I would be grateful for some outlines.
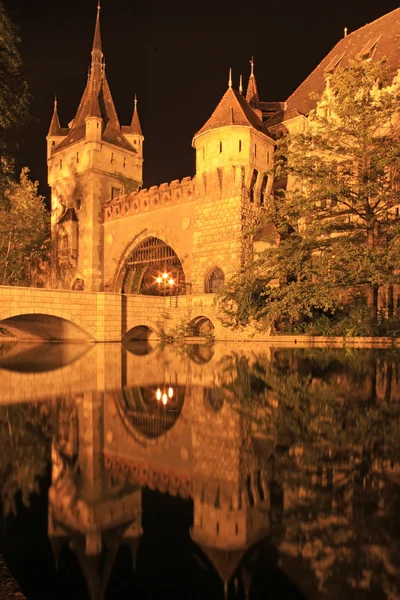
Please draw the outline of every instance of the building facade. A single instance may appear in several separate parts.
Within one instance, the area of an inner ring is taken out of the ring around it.
[[[342,38],[310,75],[285,102],[260,101],[252,63],[246,95],[233,89],[230,77],[227,90],[209,119],[193,138],[196,160],[196,175],[142,190],[143,136],[135,100],[131,125],[120,125],[106,77],[101,46],[99,10],[98,8],[88,81],[75,116],[67,128],[60,127],[56,102],[47,139],[48,182],[51,188],[51,212],[53,285],[60,288],[161,295],[200,294],[215,292],[252,257],[254,246],[253,234],[264,204],[273,191],[272,172],[275,140],[286,133],[300,131],[305,127],[308,113],[316,106],[309,94],[323,92],[328,76],[357,55],[371,61],[386,56],[393,76],[397,76],[400,58],[396,39],[400,38],[400,8]]]

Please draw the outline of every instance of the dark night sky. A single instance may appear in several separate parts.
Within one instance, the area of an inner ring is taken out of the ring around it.
[[[381,0],[377,2],[358,0],[283,2],[243,2],[221,0],[179,3],[173,0],[102,0],[101,28],[107,75],[121,124],[130,124],[134,93],[138,93],[138,109],[145,138],[144,187],[194,174],[194,152],[191,146],[192,135],[204,124],[226,90],[229,66],[233,69],[234,87],[238,87],[239,74],[243,73],[246,86],[249,69],[249,58],[254,55],[259,95],[262,100],[285,100],[343,35],[345,25],[350,32],[399,7],[397,0]],[[46,183],[46,136],[52,112],[54,94],[57,94],[61,125],[65,126],[73,117],[85,85],[95,24],[96,0],[4,0],[10,14],[20,31],[24,71],[32,96],[31,111],[35,120],[26,131],[20,154],[20,163],[30,167],[33,178],[40,180],[42,194],[49,195]]]

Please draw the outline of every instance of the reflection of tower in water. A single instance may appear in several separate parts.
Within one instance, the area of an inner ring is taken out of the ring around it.
[[[194,521],[191,536],[223,581],[226,597],[231,580],[241,577],[240,568],[247,551],[269,533],[269,493],[266,475],[259,465],[252,445],[251,427],[244,417],[223,401],[222,390],[217,388],[197,388],[193,395],[193,401],[196,407],[193,418],[192,435],[194,450],[193,492],[194,510]]]
[[[81,567],[91,599],[98,600],[103,598],[118,549],[122,544],[130,546],[134,563],[141,531],[141,489],[117,480],[103,468],[103,395],[89,392],[67,401],[60,401],[54,412],[54,434],[52,446],[52,484],[49,491],[48,532],[54,551],[57,565],[61,568],[63,547],[68,546],[75,554]]]

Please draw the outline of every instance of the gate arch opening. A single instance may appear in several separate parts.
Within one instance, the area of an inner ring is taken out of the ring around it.
[[[215,330],[214,326],[212,322],[208,317],[202,316],[198,316],[190,322],[190,326],[192,330],[194,336],[200,336],[198,337],[204,336],[213,335]]]
[[[158,296],[173,296],[185,294],[185,277],[181,261],[173,249],[167,243],[156,237],[148,237],[135,247],[125,261],[124,266],[125,272],[122,287],[122,293],[131,294],[138,294]]]
[[[179,419],[183,406],[185,398],[185,386],[177,385],[170,385],[166,386],[164,382],[153,386],[122,388],[122,394],[118,396],[119,405],[125,422],[133,434],[138,434],[142,437],[149,440],[161,437],[174,427]]]

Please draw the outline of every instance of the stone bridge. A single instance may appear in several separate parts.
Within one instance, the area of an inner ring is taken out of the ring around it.
[[[212,294],[165,297],[138,295],[130,295],[106,292],[91,292],[20,287],[0,286],[0,327],[8,331],[20,340],[84,341],[107,342],[120,341],[125,337],[140,339],[159,339],[164,333],[169,334],[184,324],[191,323],[194,335],[201,335],[211,330],[217,339],[233,339],[239,335],[223,327],[218,318]]]

